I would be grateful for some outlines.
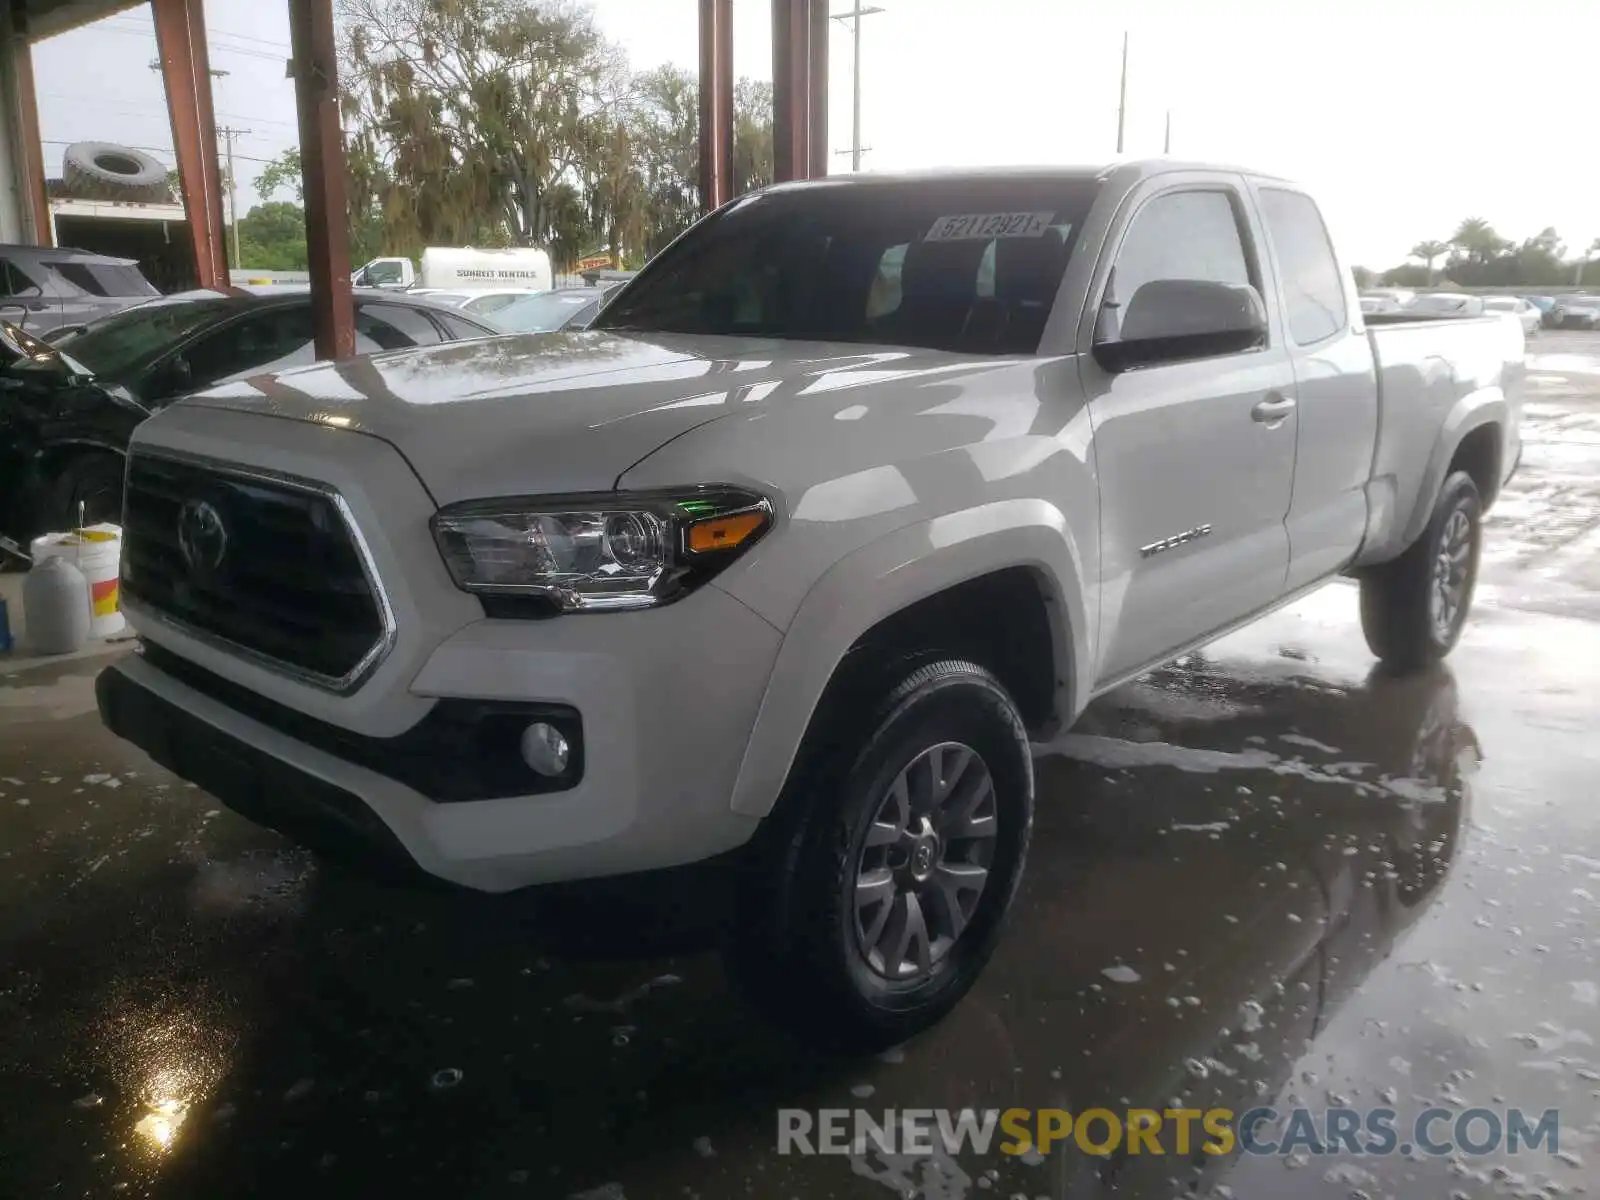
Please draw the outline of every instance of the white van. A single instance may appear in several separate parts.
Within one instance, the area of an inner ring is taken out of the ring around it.
[[[490,288],[511,288],[531,290],[552,290],[553,274],[549,255],[543,250],[529,247],[486,249],[467,247],[429,247],[423,251],[420,277],[409,258],[389,257],[374,259],[352,274],[352,286],[403,289],[415,286],[432,289],[475,290]]]

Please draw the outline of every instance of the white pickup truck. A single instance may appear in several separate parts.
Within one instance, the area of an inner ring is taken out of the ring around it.
[[[1398,670],[1436,661],[1457,641],[1472,597],[1482,517],[1519,458],[1521,331],[1497,319],[1365,319],[1313,199],[1289,183],[1234,169],[1164,162],[1106,168],[834,179],[772,187],[734,200],[664,250],[583,333],[488,339],[294,370],[211,388],[141,424],[128,458],[122,597],[143,646],[101,674],[99,707],[110,728],[246,815],[315,847],[352,849],[482,891],[707,864],[726,869],[739,892],[733,961],[757,998],[810,1032],[863,1045],[893,1041],[937,1019],[971,984],[991,952],[1024,868],[1034,805],[1030,745],[1063,730],[1095,695],[1345,573],[1357,577],[1368,645]]]

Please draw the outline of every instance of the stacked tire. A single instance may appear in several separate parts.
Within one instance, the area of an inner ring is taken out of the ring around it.
[[[69,194],[77,197],[118,201],[163,203],[171,200],[167,168],[150,155],[130,147],[110,143],[80,142],[69,145],[64,154],[63,181]]]

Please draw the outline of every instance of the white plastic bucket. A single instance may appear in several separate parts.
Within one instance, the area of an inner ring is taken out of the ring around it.
[[[54,557],[66,558],[77,566],[88,582],[91,616],[89,636],[103,638],[119,633],[125,628],[125,620],[120,610],[119,581],[121,544],[121,527],[113,524],[104,523],[64,533],[48,533],[33,539],[30,550],[35,564]]]

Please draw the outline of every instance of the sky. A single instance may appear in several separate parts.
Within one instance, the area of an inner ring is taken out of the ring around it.
[[[1447,238],[1463,217],[1484,217],[1503,235],[1521,240],[1552,224],[1575,251],[1600,235],[1600,157],[1591,144],[1598,91],[1586,66],[1600,40],[1600,0],[1546,0],[1518,11],[1500,0],[873,0],[884,11],[862,19],[862,167],[883,170],[925,166],[1103,163],[1116,157],[1119,67],[1124,32],[1130,45],[1124,152],[1132,156],[1160,155],[1169,111],[1174,156],[1236,163],[1296,179],[1316,193],[1353,262],[1379,268],[1397,264],[1417,240]],[[147,6],[140,7],[38,45],[35,61],[45,159],[54,175],[69,140],[110,140],[150,148],[169,164],[171,143]],[[205,0],[211,52],[218,124],[250,131],[234,139],[243,208],[258,200],[249,184],[264,162],[296,142],[293,90],[283,71],[288,51],[287,7],[281,0]],[[697,66],[696,0],[592,0],[600,28],[625,48],[634,67]],[[848,23],[833,22],[830,138],[834,172],[849,171],[852,53]],[[735,73],[770,80],[770,0],[734,0]]]

